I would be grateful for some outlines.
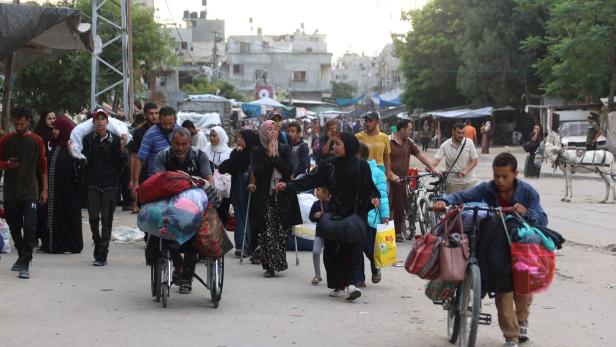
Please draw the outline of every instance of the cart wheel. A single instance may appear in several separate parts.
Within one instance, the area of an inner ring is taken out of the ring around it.
[[[212,301],[214,308],[217,308],[221,299],[224,273],[224,258],[222,257],[214,260],[210,260],[209,264],[208,273],[208,282]]]
[[[167,306],[169,294],[169,285],[167,282],[163,282],[161,288],[161,292],[162,304],[165,309]]]
[[[449,302],[447,313],[447,327],[448,341],[451,343],[455,343],[458,338],[460,326],[460,316],[458,310],[458,306],[457,302],[460,291],[461,290],[457,289],[453,297],[447,299]]]
[[[163,269],[163,260],[159,259],[155,264],[151,266],[153,274],[152,285],[152,291],[156,302],[160,302],[161,294],[161,284],[163,279],[162,275]]]

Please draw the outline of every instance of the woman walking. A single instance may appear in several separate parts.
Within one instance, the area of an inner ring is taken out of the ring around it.
[[[540,125],[535,125],[531,133],[530,134],[529,141],[524,144],[523,148],[528,154],[525,164],[524,171],[524,176],[528,178],[529,177],[540,177],[540,166],[538,169],[534,164],[536,152],[537,149],[540,145],[543,138],[543,133]]]
[[[40,119],[34,132],[41,137],[45,145],[46,157],[49,164],[49,151],[50,149],[49,142],[52,138],[53,124],[56,119],[56,113],[50,110],[43,110],[40,115]],[[43,235],[45,230],[45,226],[46,204],[42,204],[37,210],[37,226],[35,246],[38,246],[38,241],[43,239]],[[40,181],[37,187],[41,188],[42,186]]]
[[[211,169],[214,174],[218,169],[219,165],[230,157],[232,150],[228,145],[228,137],[223,128],[219,126],[214,126],[210,132],[210,142],[205,149],[205,152],[210,160]],[[224,226],[226,225],[230,206],[230,198],[223,198],[220,205],[217,209],[219,217]]]
[[[275,276],[275,272],[279,272],[287,269],[286,252],[287,237],[291,234],[291,226],[301,223],[301,214],[298,222],[296,217],[300,213],[296,195],[294,202],[290,199],[291,195],[276,191],[276,187],[279,182],[289,182],[293,171],[290,159],[290,149],[288,145],[277,143],[279,128],[273,120],[267,120],[261,125],[259,132],[260,146],[253,149],[251,157],[251,175],[248,190],[253,193],[250,209],[251,225],[256,232],[261,249],[261,263],[264,270],[264,277],[270,278]],[[289,212],[289,206],[294,210]]]
[[[422,151],[425,151],[424,152],[428,149],[430,141],[432,137],[432,130],[430,125],[427,119],[423,121],[423,124],[420,129],[420,136],[422,147]]]
[[[68,147],[70,134],[74,126],[67,118],[62,117],[55,120],[53,124],[52,138],[49,142],[50,150],[48,156],[48,202],[43,210],[44,216],[44,226],[43,241],[40,251],[52,253],[80,253],[83,247],[83,242],[80,201],[78,161],[70,155]]]
[[[231,202],[235,211],[236,227],[234,237],[236,251],[235,256],[241,256],[241,247],[244,240],[244,229],[246,231],[244,250],[244,255],[250,255],[253,248],[251,248],[253,238],[251,234],[250,222],[245,226],[248,203],[248,193],[247,189],[249,174],[250,158],[252,150],[259,142],[258,138],[254,131],[247,129],[240,129],[237,136],[237,146],[231,153],[229,159],[221,163],[218,170],[222,174],[229,174],[232,176],[231,193]]]
[[[481,141],[481,153],[484,154],[489,154],[489,145],[490,147],[489,133],[491,129],[491,121],[487,121],[481,126],[480,130],[481,136],[482,134]]]
[[[370,168],[367,162],[356,157],[359,147],[359,142],[353,134],[347,133],[338,133],[334,139],[333,158],[325,161],[318,166],[315,171],[291,182],[278,184],[278,190],[303,191],[320,186],[327,187],[331,193],[330,205],[332,210],[332,219],[343,219],[355,213],[366,225],[368,210],[379,206],[380,202],[379,198],[380,194],[372,180]],[[322,228],[321,224],[317,224],[317,236],[324,237],[324,262],[327,275],[327,286],[332,290],[329,295],[333,297],[345,296],[346,289],[346,300],[354,300],[361,296],[361,292],[357,287],[358,282],[355,273],[362,271],[361,264],[363,255],[362,250],[363,240],[359,242],[344,242],[328,239]],[[362,230],[353,230],[358,233]],[[365,224],[364,231],[368,228]]]

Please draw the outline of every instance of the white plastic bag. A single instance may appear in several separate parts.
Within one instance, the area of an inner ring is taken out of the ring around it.
[[[85,121],[77,125],[72,131],[70,136],[71,146],[70,150],[73,157],[79,159],[86,159],[82,152],[83,146],[83,137],[92,132],[94,129],[92,118]],[[109,122],[106,129],[117,136],[127,135],[128,138],[127,143],[131,141],[132,137],[126,124],[119,120],[111,117],[109,117]]]
[[[223,199],[224,198],[229,198],[230,196],[231,184],[231,176],[228,174],[223,174],[219,173],[218,169],[215,169],[213,174],[214,186],[220,193]]]
[[[11,237],[9,227],[5,219],[1,218],[0,219],[0,236],[3,238],[4,244],[3,248],[0,251],[0,253],[11,253],[12,250],[11,245]]]
[[[111,237],[114,241],[122,243],[127,243],[131,242],[140,241],[144,239],[144,233],[138,229],[134,229],[129,227],[123,226],[118,226],[112,230],[112,234]]]
[[[318,200],[313,194],[307,193],[301,193],[296,197],[298,197],[298,201],[302,217],[302,221],[305,223],[312,223],[309,218],[310,211],[314,202]]]

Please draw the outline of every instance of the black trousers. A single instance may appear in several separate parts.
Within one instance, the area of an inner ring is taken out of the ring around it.
[[[376,229],[368,226],[366,236],[362,245],[363,254],[360,255],[361,262],[360,260],[361,265],[357,268],[355,274],[355,278],[357,282],[365,282],[365,259],[363,256],[364,253],[370,262],[371,274],[376,274],[379,270],[375,267],[374,260],[374,249],[376,234]]]
[[[92,234],[92,238],[94,243],[94,256],[95,260],[106,261],[111,235],[113,217],[116,206],[116,189],[111,189],[101,190],[90,187],[88,190],[88,207],[89,221]],[[99,229],[99,222],[102,222],[102,228]]]
[[[362,243],[346,243],[328,240],[324,240],[324,245],[323,258],[327,276],[327,284],[329,289],[338,289],[343,290],[349,285],[357,285],[356,274],[360,271],[364,271],[361,269],[362,261]]]
[[[32,259],[33,245],[36,236],[37,220],[37,201],[26,201],[12,202],[6,201],[4,204],[6,220],[10,230],[13,241],[18,253],[19,259],[23,265],[29,264]]]

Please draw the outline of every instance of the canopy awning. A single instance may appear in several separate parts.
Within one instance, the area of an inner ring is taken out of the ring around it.
[[[263,98],[250,102],[247,104],[254,105],[258,105],[271,107],[278,108],[286,107],[286,106],[280,103],[275,100],[268,97],[263,97]]]
[[[92,40],[89,32],[91,24],[85,23],[80,24],[81,16],[81,11],[73,9],[38,6],[7,4],[0,4],[0,69],[4,69],[5,61],[9,54],[14,53],[14,71],[20,70],[31,63],[40,59],[57,57],[75,50],[92,50]]]
[[[420,115],[422,116],[431,116],[437,118],[457,119],[480,118],[484,117],[491,116],[494,110],[493,106],[475,109],[469,108],[461,108],[453,110],[433,111],[425,112]]]

